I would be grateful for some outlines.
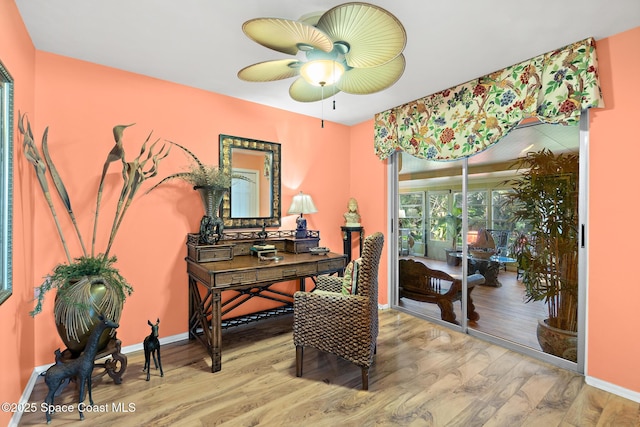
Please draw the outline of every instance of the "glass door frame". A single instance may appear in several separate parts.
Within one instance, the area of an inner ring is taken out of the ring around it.
[[[399,305],[398,248],[394,245],[389,245],[389,258],[390,265],[388,270],[389,296],[390,307],[481,339],[565,369],[584,374],[586,362],[586,314],[588,287],[587,267],[588,257],[588,194],[589,164],[589,111],[583,109],[579,124],[579,220],[580,230],[578,256],[578,275],[579,279],[578,302],[578,327],[577,362],[572,362],[517,343],[512,342],[468,327],[466,316],[460,316],[460,325],[455,325],[434,317],[416,313]],[[399,208],[398,151],[389,158],[388,167],[388,201],[390,222],[388,231],[393,243],[398,241]],[[463,206],[462,241],[467,242],[468,224],[468,209],[466,197],[468,190],[468,161],[465,157],[462,168],[463,180],[462,178]],[[463,284],[462,313],[466,313],[467,305],[467,263],[462,262]],[[463,245],[462,260],[467,258],[467,245]]]

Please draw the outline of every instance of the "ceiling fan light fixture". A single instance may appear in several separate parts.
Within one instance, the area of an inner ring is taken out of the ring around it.
[[[345,71],[344,66],[340,63],[330,59],[320,59],[307,62],[300,68],[300,74],[310,85],[319,86],[332,85],[340,80]]]
[[[297,21],[277,18],[257,18],[244,22],[242,29],[248,37],[267,48],[290,55],[295,55],[300,58],[287,62],[283,60],[267,61],[248,66],[238,72],[238,77],[246,81],[265,82],[299,76],[289,87],[290,98],[300,102],[311,102],[320,101],[341,91],[351,94],[370,94],[386,89],[395,83],[404,72],[405,62],[402,52],[406,45],[406,32],[401,22],[390,12],[378,6],[361,2],[349,2],[332,8],[324,12],[315,12],[305,15]]]

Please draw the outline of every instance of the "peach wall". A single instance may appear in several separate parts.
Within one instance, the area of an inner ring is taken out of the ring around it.
[[[640,27],[597,42],[597,48],[603,94],[606,108],[592,110],[590,134],[589,231],[588,357],[587,375],[640,393],[640,342],[637,331],[637,315],[640,298],[640,278],[629,264],[638,250],[633,230],[637,228],[635,210],[638,206],[637,171],[640,154],[640,139],[636,128],[640,111],[640,89],[638,85]]]
[[[30,183],[17,180],[14,185],[13,210],[14,219],[13,234],[13,295],[0,306],[0,342],[2,346],[0,353],[0,401],[17,403],[35,364],[34,357],[33,322],[28,315],[31,304],[31,296],[24,284],[33,280],[33,273],[30,262],[33,258],[32,247],[33,233],[30,227],[22,222],[26,218],[30,218],[32,214],[32,201]],[[32,110],[34,106],[34,98],[35,50],[27,33],[14,2],[10,0],[0,0],[0,59],[14,79],[14,108]],[[7,425],[13,414],[0,411],[0,425]],[[23,172],[21,166],[16,162],[14,166],[14,175],[19,177]],[[14,153],[19,151],[19,144],[14,139]]]
[[[349,147],[351,161],[350,168],[350,197],[355,197],[358,202],[358,207],[361,218],[361,223],[367,236],[378,231],[385,233],[385,242],[379,268],[379,304],[388,304],[388,283],[387,279],[388,263],[387,252],[390,248],[387,233],[387,225],[388,221],[387,208],[387,161],[380,161],[374,153],[373,144],[373,119],[351,127],[351,143]],[[340,212],[344,213],[348,209],[346,200]],[[354,247],[354,255],[359,248]]]
[[[218,164],[218,137],[220,133],[281,143],[282,147],[282,186],[283,228],[295,228],[295,216],[285,215],[292,197],[299,189],[312,194],[320,212],[308,216],[309,228],[321,230],[322,245],[341,248],[339,215],[333,215],[339,199],[346,200],[349,156],[332,156],[348,142],[349,127],[327,123],[323,130],[314,119],[167,82],[38,51],[36,81],[38,125],[34,131],[41,136],[44,124],[49,125],[49,148],[68,187],[83,236],[88,237],[91,233],[96,190],[103,162],[113,143],[111,129],[115,124],[137,123],[125,131],[125,150],[129,159],[134,155],[149,132],[153,130],[152,139],[168,139],[186,146],[205,162]],[[161,337],[186,332],[188,303],[184,259],[186,234],[197,230],[202,211],[198,194],[180,182],[169,182],[135,201],[126,217],[112,250],[119,260],[117,266],[135,288],[133,295],[127,300],[118,335],[125,345],[140,343],[148,332],[147,319],[161,318]],[[39,192],[35,198],[35,223],[39,237],[34,246],[35,277],[42,277],[57,263],[65,260],[50,215]],[[52,351],[61,344],[54,332],[49,300],[44,312],[36,318],[36,365],[51,362]],[[118,169],[110,171],[104,199],[96,253],[103,251],[120,185]],[[181,170],[188,160],[176,150],[160,164],[160,177]],[[329,175],[322,165],[335,164],[335,171]],[[70,241],[74,238],[68,222],[64,227]],[[79,254],[79,245],[74,245],[74,253]]]

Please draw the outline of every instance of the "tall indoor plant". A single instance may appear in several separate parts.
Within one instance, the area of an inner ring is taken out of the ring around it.
[[[530,230],[526,239],[521,239],[519,253],[527,301],[544,301],[548,311],[548,318],[539,322],[538,337],[543,351],[571,360],[576,361],[578,289],[578,204],[579,158],[577,154],[555,154],[546,148],[536,152],[532,152],[517,160],[515,165],[520,172],[518,178],[506,182],[514,191],[507,196],[507,202],[515,203],[514,220],[527,222]],[[569,338],[561,344],[558,334],[567,330]]]
[[[19,115],[18,125],[25,157],[34,167],[39,184],[51,213],[66,256],[66,263],[58,264],[39,287],[36,305],[30,314],[34,316],[41,312],[45,295],[53,289],[57,290],[54,308],[54,315],[59,334],[69,350],[76,355],[82,351],[93,328],[101,314],[115,322],[119,321],[124,301],[133,289],[115,267],[116,257],[109,255],[112,245],[126,213],[143,181],[156,175],[160,162],[170,151],[163,146],[156,152],[156,140],[147,151],[150,134],[143,144],[139,154],[133,161],[126,162],[122,138],[125,129],[132,125],[118,125],[113,128],[115,143],[102,168],[102,173],[97,192],[93,232],[90,253],[88,250],[77,223],[68,193],[49,153],[48,144],[48,128],[44,130],[40,151],[36,145],[29,120],[23,115]],[[111,163],[121,161],[123,182],[106,249],[103,253],[95,254],[96,233],[106,175]],[[50,181],[58,194],[72,223],[82,251],[82,256],[73,258],[62,230],[49,185]],[[105,347],[112,332],[109,328],[101,335],[99,348]]]

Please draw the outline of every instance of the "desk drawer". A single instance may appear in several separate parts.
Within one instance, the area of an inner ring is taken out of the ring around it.
[[[250,270],[246,271],[240,271],[236,272],[222,273],[215,275],[215,287],[223,287],[227,286],[240,284],[255,283],[257,274],[256,270]]]
[[[257,273],[257,282],[276,281],[282,279],[283,275],[283,268],[271,268],[269,269],[265,269],[257,270],[256,275]]]
[[[322,261],[318,263],[318,273],[332,272],[346,268],[345,267],[345,258],[340,258],[338,259],[333,259]]]
[[[317,274],[317,269],[315,264],[310,264],[308,265],[295,265],[272,268],[259,269],[256,273],[258,282],[277,281],[286,280],[289,278],[293,279],[297,277],[315,275]]]
[[[296,276],[302,276],[317,275],[317,266],[314,262],[313,264],[294,266],[284,269],[283,277]]]

